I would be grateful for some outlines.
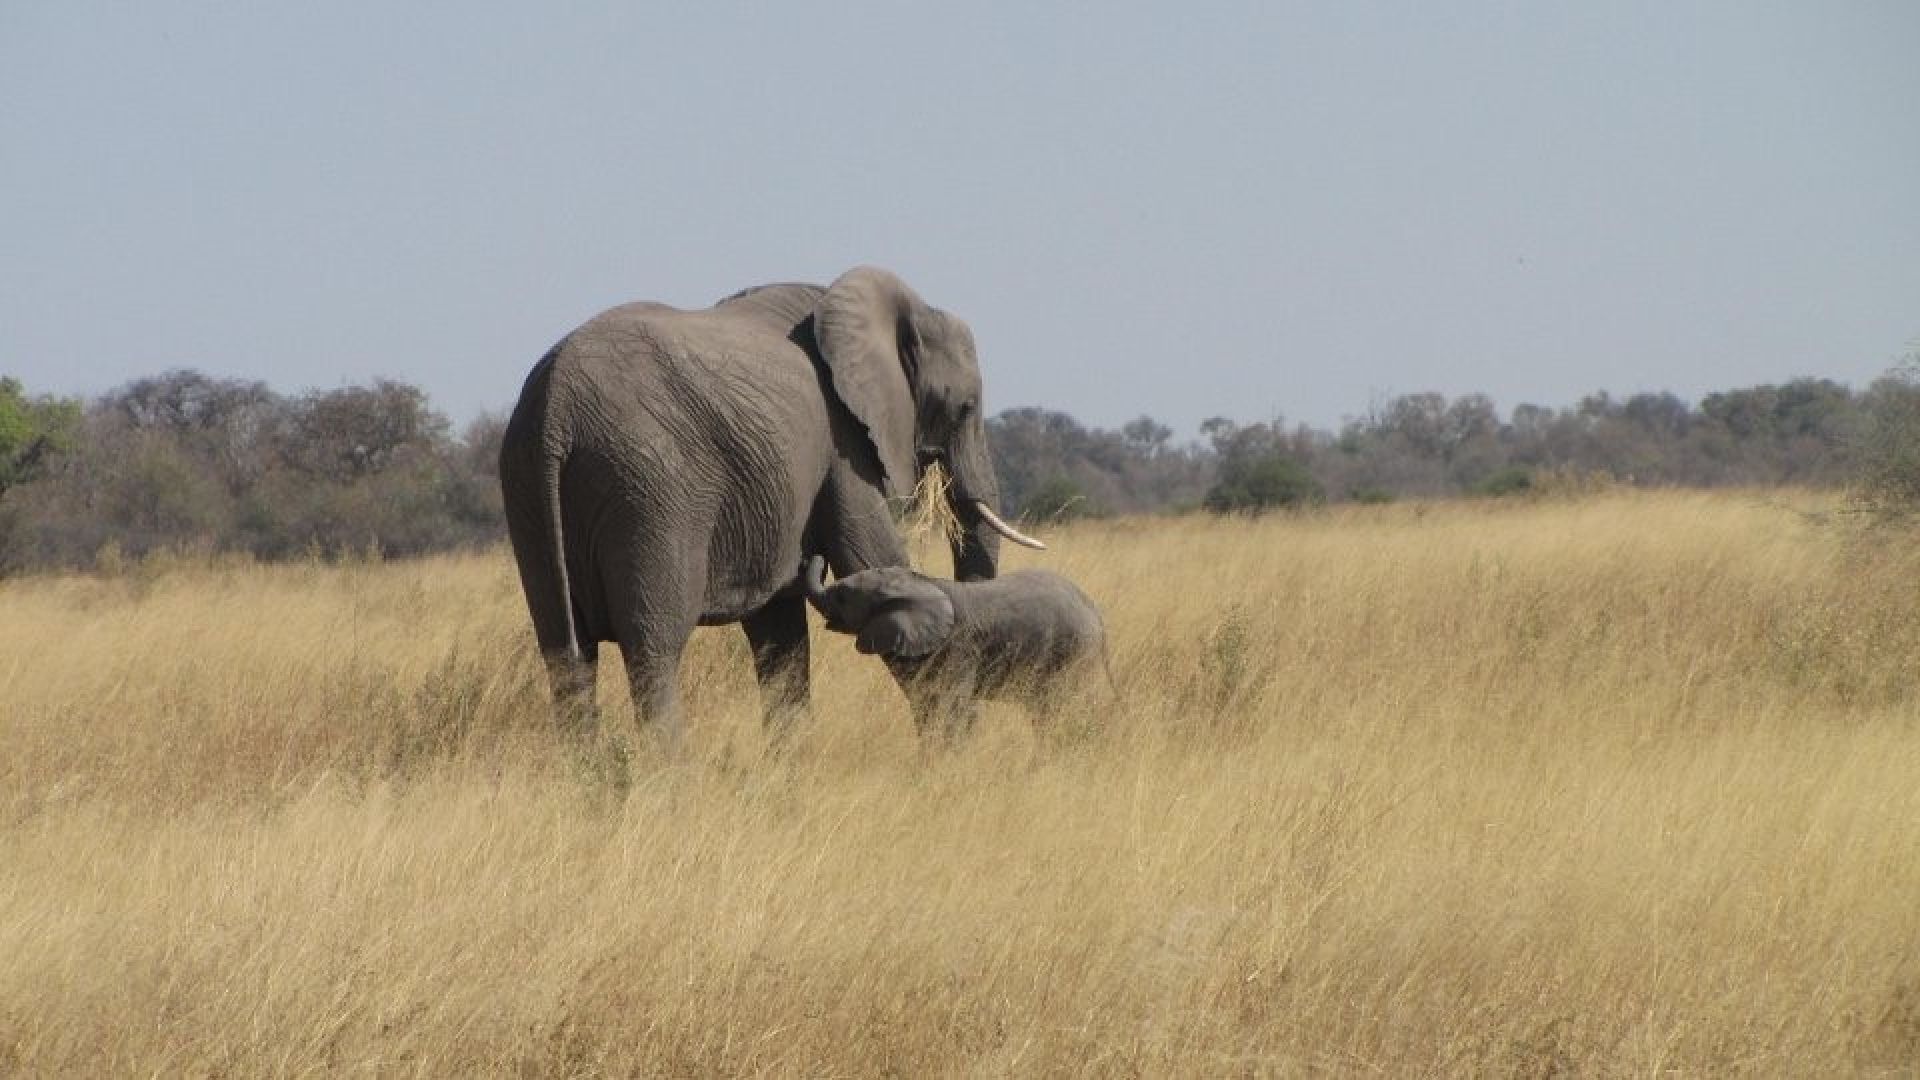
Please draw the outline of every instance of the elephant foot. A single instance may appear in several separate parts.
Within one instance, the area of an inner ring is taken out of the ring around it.
[[[769,707],[763,715],[763,727],[767,756],[779,756],[787,752],[796,739],[796,733],[810,723],[811,711],[805,704],[789,703]]]
[[[623,800],[632,788],[632,740],[624,733],[616,733],[603,738],[592,736],[570,740],[570,755],[575,775],[590,792],[617,802]]]
[[[690,757],[684,726],[676,715],[667,717],[656,716],[643,719],[639,725],[641,738],[648,742],[652,755],[665,767],[686,765]]]
[[[922,747],[935,752],[949,752],[957,749],[969,736],[974,725],[977,709],[971,702],[927,710],[915,718]]]

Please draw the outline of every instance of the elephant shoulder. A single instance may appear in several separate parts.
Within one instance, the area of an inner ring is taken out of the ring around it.
[[[716,304],[712,310],[716,316],[757,326],[791,339],[804,324],[808,326],[826,290],[822,286],[789,283],[751,287],[734,294]],[[811,339],[811,330],[807,329],[807,337]]]
[[[635,301],[610,308],[593,317],[576,332],[587,331],[597,327],[615,326],[656,319],[670,319],[688,314],[685,310],[662,303],[649,301]]]
[[[756,309],[777,313],[797,319],[812,313],[826,293],[825,286],[800,283],[780,283],[748,287],[732,294],[715,304],[715,308]]]

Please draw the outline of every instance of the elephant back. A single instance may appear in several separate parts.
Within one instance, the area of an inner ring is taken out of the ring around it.
[[[740,291],[722,300],[713,307],[716,312],[746,319],[791,336],[797,331],[804,331],[806,339],[803,343],[810,351],[816,351],[812,341],[811,321],[816,309],[826,292],[824,287],[807,284],[787,283],[752,287]]]

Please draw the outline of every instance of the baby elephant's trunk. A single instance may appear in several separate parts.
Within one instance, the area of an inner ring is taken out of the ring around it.
[[[842,611],[834,590],[830,590],[825,583],[825,561],[823,557],[816,555],[810,557],[803,563],[799,577],[801,587],[809,603],[825,620],[829,629],[841,632],[856,632],[858,627],[849,628],[843,624]]]
[[[807,598],[819,609],[824,602],[826,594],[824,581],[825,561],[823,557],[815,555],[808,558],[804,564],[800,575],[802,587]]]

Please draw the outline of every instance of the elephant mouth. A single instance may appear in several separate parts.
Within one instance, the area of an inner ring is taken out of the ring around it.
[[[949,460],[949,455],[940,447],[922,446],[916,449],[922,471],[934,464],[940,464],[947,475],[949,485],[946,495],[955,512],[970,523],[982,521],[1008,541],[1036,550],[1048,550],[1045,543],[1021,532],[1002,519],[986,501],[972,494],[965,486]]]

